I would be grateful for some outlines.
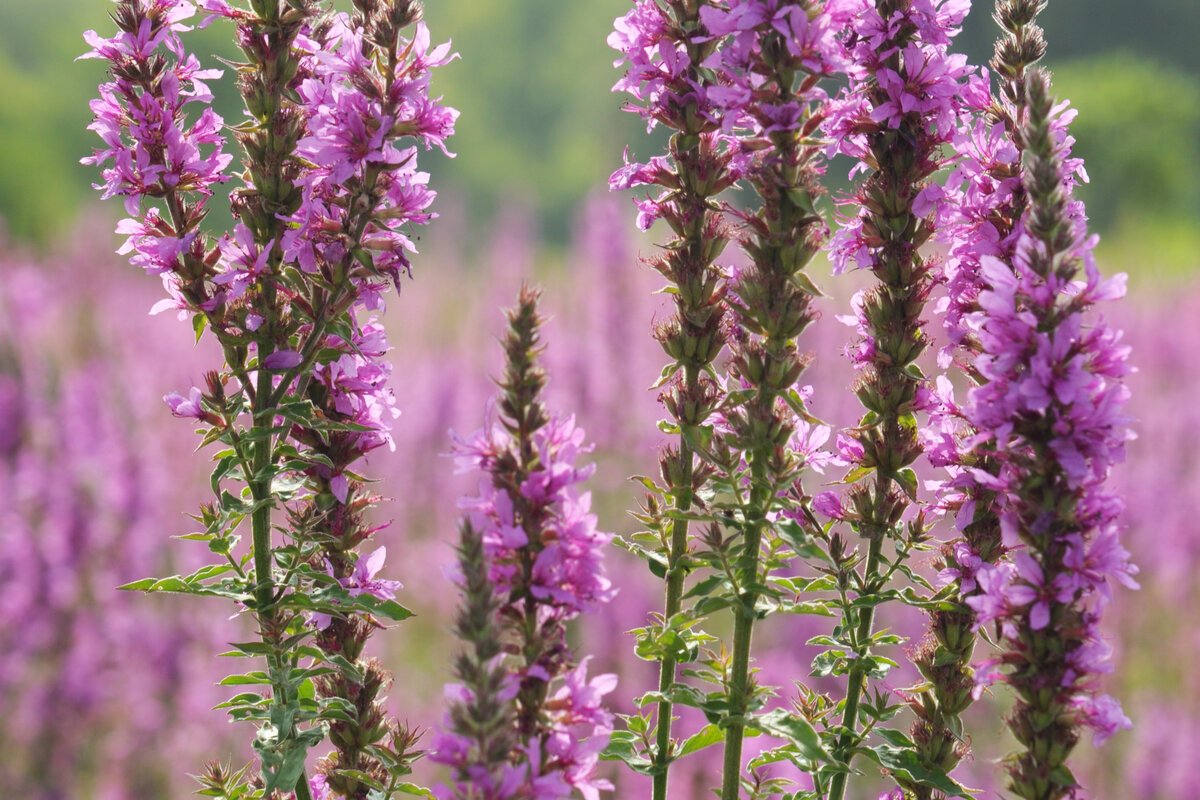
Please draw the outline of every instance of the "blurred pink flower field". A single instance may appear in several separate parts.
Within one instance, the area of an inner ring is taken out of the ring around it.
[[[198,384],[211,357],[169,313],[151,316],[156,288],[118,258],[106,225],[84,225],[49,256],[34,258],[9,245],[0,256],[0,601],[8,622],[0,633],[0,795],[31,800],[150,800],[188,795],[193,785],[185,771],[211,758],[243,763],[252,757],[221,714],[207,710],[225,698],[216,681],[234,669],[215,656],[243,625],[225,605],[120,593],[114,587],[148,575],[183,571],[206,556],[204,543],[170,542],[192,524],[176,510],[192,507],[207,487],[188,421],[173,418],[160,397]],[[385,501],[377,510],[392,575],[404,584],[397,597],[418,617],[376,641],[382,662],[396,673],[389,704],[401,720],[424,730],[438,724],[454,646],[448,626],[458,595],[443,570],[452,562],[459,499],[473,479],[455,475],[449,431],[467,434],[480,426],[499,364],[500,308],[511,305],[522,280],[535,278],[545,285],[550,407],[575,413],[596,449],[597,471],[588,484],[603,529],[629,534],[640,487],[627,478],[656,470],[660,409],[651,390],[663,359],[649,332],[664,315],[658,276],[637,263],[654,245],[628,237],[632,209],[624,202],[597,196],[580,211],[571,245],[559,253],[544,246],[529,218],[516,207],[504,213],[478,253],[465,253],[451,202],[413,277],[388,307],[397,408],[396,450],[376,449],[368,459]],[[1199,599],[1193,576],[1200,560],[1200,464],[1194,432],[1200,428],[1200,371],[1191,368],[1200,351],[1200,283],[1159,286],[1135,277],[1135,292],[1111,322],[1124,329],[1139,371],[1130,380],[1138,435],[1115,479],[1128,501],[1126,542],[1140,568],[1140,592],[1123,591],[1106,624],[1118,669],[1105,688],[1123,698],[1136,726],[1096,754],[1084,742],[1076,760],[1097,798],[1200,799],[1193,754],[1200,743],[1200,681],[1192,665],[1200,650],[1192,615]],[[613,546],[606,557],[618,594],[608,611],[571,631],[582,652],[596,653],[591,672],[615,672],[627,698],[652,686],[654,665],[637,660],[628,630],[642,625],[660,590],[641,562]],[[812,271],[826,293],[806,345],[820,354],[806,377],[815,386],[814,412],[835,426],[851,422],[854,409],[827,406],[854,379],[848,362],[837,355],[854,337],[841,322],[857,277],[833,277],[819,267]],[[808,675],[815,650],[801,644],[822,629],[818,623],[770,621],[763,629],[754,654],[765,681],[785,688]],[[965,784],[997,797],[982,768],[1008,750],[1002,719],[986,700],[971,713],[974,758],[954,774]],[[705,798],[717,771],[707,760],[692,758],[677,781],[683,797]],[[884,623],[903,635],[919,639],[924,620],[900,616]],[[643,796],[628,774],[614,774],[617,798]],[[887,685],[899,690],[916,680],[912,674],[892,674]],[[416,776],[434,783],[438,767],[422,760]]]

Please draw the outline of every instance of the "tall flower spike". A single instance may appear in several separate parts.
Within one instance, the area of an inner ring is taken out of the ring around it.
[[[1135,586],[1128,554],[1119,544],[1121,500],[1104,487],[1112,466],[1121,460],[1129,433],[1124,409],[1127,348],[1120,343],[1120,335],[1095,317],[1094,305],[1123,295],[1124,277],[1103,279],[1095,262],[1082,204],[1072,197],[1077,163],[1071,156],[1065,105],[1054,105],[1047,75],[1035,69],[1026,76],[1024,92],[1029,113],[1020,133],[1025,147],[1021,173],[1028,202],[1012,259],[983,258],[985,288],[975,318],[982,349],[978,367],[985,382],[971,390],[963,413],[982,439],[993,440],[1000,469],[996,477],[999,516],[1007,547],[1019,548],[1012,562],[982,567],[977,578],[983,591],[968,599],[980,626],[995,624],[1003,640],[1003,652],[990,679],[1000,678],[1014,688],[1018,701],[1007,722],[1022,749],[1009,762],[1009,790],[1025,800],[1054,800],[1077,796],[1080,789],[1066,762],[1083,727],[1094,729],[1097,744],[1131,724],[1114,699],[1097,691],[1096,677],[1110,670],[1109,651],[1098,628],[1102,611],[1112,598],[1112,582]]]
[[[468,514],[462,549],[462,585],[466,604],[458,630],[473,651],[459,660],[458,677],[464,682],[448,687],[451,708],[433,759],[453,768],[454,785],[440,788],[438,796],[460,800],[497,800],[520,797],[569,798],[577,792],[593,800],[612,785],[597,775],[598,758],[612,731],[612,718],[600,699],[615,687],[615,675],[587,678],[587,657],[576,664],[566,639],[566,623],[608,602],[614,593],[604,573],[602,553],[613,537],[597,530],[589,495],[576,493],[575,486],[593,473],[591,467],[577,467],[576,458],[587,449],[573,419],[547,414],[540,398],[546,379],[538,361],[541,351],[537,292],[523,288],[503,342],[506,362],[496,422],[457,445],[461,468],[483,472],[478,495],[461,501]],[[503,655],[493,654],[496,635],[503,644]],[[476,554],[472,537],[478,535],[482,551]],[[480,582],[479,569],[484,568],[486,584]]]
[[[1027,201],[1019,170],[1023,148],[1021,127],[1026,117],[1024,75],[1045,53],[1045,43],[1035,18],[1045,4],[1039,0],[998,0],[994,16],[1003,29],[991,65],[999,78],[1000,97],[993,99],[988,84],[963,95],[964,115],[954,140],[957,160],[946,186],[948,214],[938,235],[949,251],[940,278],[946,287],[943,324],[949,343],[941,355],[943,366],[953,361],[973,384],[984,380],[974,365],[982,344],[970,325],[985,287],[981,267],[983,257],[1011,260],[1021,233],[1020,220]],[[953,610],[930,610],[930,631],[915,653],[914,662],[931,688],[909,702],[917,717],[911,733],[924,766],[950,772],[968,752],[961,716],[973,701],[974,673],[970,665],[976,641],[968,599],[982,591],[976,574],[983,565],[996,563],[1005,554],[997,509],[997,476],[1000,470],[992,441],[977,441],[954,400],[949,380],[941,379],[926,435],[928,456],[934,466],[945,466],[950,474],[938,489],[938,509],[953,512],[962,537],[942,546],[940,582],[954,588]],[[935,792],[927,786],[904,783],[918,800],[931,800]]]
[[[917,500],[918,479],[910,467],[920,454],[916,415],[928,393],[916,361],[927,345],[921,318],[931,286],[931,266],[918,251],[932,237],[943,214],[944,190],[929,180],[945,163],[942,151],[956,127],[960,95],[973,86],[965,58],[947,50],[968,9],[965,2],[915,2],[911,0],[860,1],[846,40],[849,86],[833,103],[824,129],[832,140],[831,150],[856,158],[867,175],[845,206],[850,209],[834,237],[832,253],[838,271],[852,265],[873,271],[877,285],[854,298],[855,322],[863,340],[852,355],[860,374],[855,391],[867,412],[859,426],[843,439],[842,454],[853,468],[845,480],[853,484],[844,503],[823,502],[847,520],[868,543],[868,553],[859,572],[850,561],[841,565],[839,581],[862,601],[883,590],[887,579],[926,535],[923,514],[905,523],[906,513]],[[875,603],[861,602],[843,607],[843,649],[855,655],[849,667],[841,733],[833,755],[846,762],[862,738],[856,731],[871,656]],[[830,778],[829,800],[844,798],[848,772]],[[883,543],[891,541],[896,555],[887,557]]]
[[[393,599],[399,583],[380,576],[386,551],[357,549],[375,534],[364,518],[376,500],[355,477],[361,457],[390,441],[389,422],[397,414],[388,384],[387,338],[371,314],[382,308],[382,293],[408,268],[412,244],[404,230],[430,220],[428,176],[417,170],[417,145],[443,147],[457,115],[429,96],[429,71],[451,59],[448,45],[432,48],[416,0],[356,0],[354,13],[321,15],[310,0],[200,1],[206,16],[232,19],[246,62],[237,68],[247,118],[234,132],[244,152],[242,182],[231,198],[237,225],[214,247],[198,232],[205,199],[228,160],[219,154],[219,124],[206,109],[190,128],[183,117],[184,99],[206,103],[212,98],[193,59],[184,53],[178,36],[195,5],[181,0],[121,0],[115,17],[123,33],[111,41],[87,34],[96,54],[111,60],[114,83],[102,87],[95,126],[109,147],[91,160],[116,166],[105,173],[109,193],[125,194],[132,208],[143,198],[160,198],[165,208],[120,223],[134,262],[165,278],[170,299],[158,305],[192,315],[197,334],[209,328],[223,349],[224,370],[207,375],[206,390],[166,396],[173,413],[202,423],[205,443],[222,442],[211,482],[218,501],[202,508],[203,539],[225,560],[184,578],[138,582],[130,587],[228,597],[255,614],[260,640],[237,648],[245,657],[265,658],[268,667],[243,682],[270,685],[261,695],[239,694],[229,713],[260,724],[256,742],[263,790],[358,800],[409,771],[416,738],[385,711],[383,694],[391,677],[362,653],[381,619],[401,620],[410,614]],[[311,784],[306,778],[307,753],[328,729],[334,747]],[[247,517],[253,533],[249,562],[234,551]],[[274,524],[275,511],[285,512],[288,525]],[[289,541],[276,547],[277,531]]]
[[[741,219],[737,237],[750,262],[732,284],[728,297],[730,328],[729,400],[722,408],[720,454],[714,459],[718,490],[741,499],[718,517],[739,536],[727,580],[734,620],[732,649],[724,687],[728,700],[721,798],[735,800],[741,793],[743,736],[770,692],[752,684],[751,644],[762,592],[772,570],[791,560],[796,539],[786,540],[775,523],[796,516],[801,497],[785,490],[797,486],[808,463],[810,427],[798,383],[808,361],[796,342],[815,316],[810,304],[817,290],[803,270],[824,245],[829,231],[816,209],[824,158],[814,136],[822,120],[826,96],[817,83],[840,63],[841,46],[836,37],[847,20],[836,3],[806,2],[788,5],[765,0],[734,0],[701,7],[700,16],[710,34],[722,37],[722,46],[704,63],[715,70],[720,88],[709,91],[721,108],[723,127],[737,137],[737,146],[746,159],[745,176],[760,200],[754,212],[731,212]],[[713,563],[723,562],[718,553],[712,553]],[[807,724],[797,717],[790,724]]]
[[[669,769],[679,750],[672,738],[672,704],[668,694],[675,681],[680,654],[696,650],[703,636],[680,616],[685,579],[694,566],[689,554],[689,516],[710,472],[695,459],[698,437],[720,400],[717,385],[707,374],[723,347],[722,320],[724,314],[722,272],[713,263],[728,241],[712,199],[736,181],[745,159],[722,131],[712,85],[703,64],[716,48],[717,40],[707,34],[699,10],[705,4],[687,0],[636,0],[630,12],[617,20],[608,43],[621,54],[616,66],[625,65],[625,74],[613,89],[628,92],[634,99],[629,108],[645,118],[650,129],[660,124],[671,131],[668,153],[644,163],[628,163],[610,178],[611,189],[651,186],[656,195],[638,201],[638,227],[645,230],[661,218],[675,234],[660,256],[648,262],[669,282],[676,308],[674,315],[654,332],[670,359],[658,387],[670,417],[666,425],[678,441],[663,452],[660,464],[665,486],[661,489],[648,478],[643,482],[652,487],[643,518],[656,537],[652,553],[641,544],[632,544],[634,551],[645,553],[653,572],[666,580],[663,614],[639,634],[660,662],[656,719],[644,723],[653,729],[653,743],[635,759],[648,759],[653,780],[653,798],[666,798]],[[683,642],[681,648],[663,648],[652,643],[665,638]],[[625,731],[631,742],[643,740],[640,735]]]

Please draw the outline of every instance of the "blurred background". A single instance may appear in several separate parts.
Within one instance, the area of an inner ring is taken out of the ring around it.
[[[0,796],[36,800],[151,800],[185,796],[203,758],[245,760],[247,731],[232,729],[211,706],[224,698],[213,682],[234,669],[216,657],[239,624],[220,603],[123,596],[112,588],[129,580],[183,569],[205,555],[170,537],[190,531],[185,515],[203,497],[206,471],[187,423],[169,417],[160,397],[195,384],[214,359],[172,315],[147,316],[161,289],[115,255],[114,206],[99,207],[79,158],[93,147],[87,104],[103,76],[96,61],[77,62],[83,29],[109,30],[105,0],[3,0],[0,4],[0,441],[0,744]],[[636,492],[625,477],[655,470],[657,404],[648,387],[665,359],[647,335],[661,309],[653,293],[659,283],[637,260],[655,241],[635,236],[630,198],[609,196],[604,187],[625,146],[645,157],[661,145],[609,90],[617,75],[604,39],[627,0],[436,0],[426,14],[435,39],[451,38],[463,57],[439,73],[435,86],[461,113],[453,160],[427,153],[442,216],[423,237],[414,280],[388,305],[398,400],[397,453],[374,453],[369,470],[387,497],[389,563],[418,617],[381,639],[380,655],[398,676],[393,702],[400,717],[424,728],[439,722],[438,698],[454,646],[445,633],[455,599],[439,568],[450,561],[456,498],[470,487],[453,475],[447,431],[478,427],[498,360],[493,337],[522,279],[545,283],[553,405],[576,414],[598,447],[594,490],[603,526],[626,533]],[[1200,799],[1200,677],[1190,666],[1200,654],[1195,571],[1200,565],[1200,457],[1195,440],[1200,418],[1200,143],[1200,4],[1194,0],[1057,0],[1044,15],[1057,89],[1081,111],[1073,129],[1093,182],[1084,189],[1106,269],[1131,273],[1132,298],[1112,313],[1127,331],[1140,371],[1132,380],[1140,437],[1117,476],[1129,499],[1129,546],[1142,568],[1142,591],[1119,596],[1110,625],[1119,668],[1109,683],[1138,725],[1097,752],[1081,743],[1078,761],[1095,798]],[[623,634],[660,602],[643,568],[614,549],[610,566],[622,589],[610,618],[576,631],[579,646],[621,677],[626,698],[649,687],[649,676]],[[839,354],[849,333],[835,322],[854,283],[815,263],[812,274],[831,292],[807,345],[820,355],[810,375],[820,415],[834,423],[851,422],[838,401],[851,377]],[[794,644],[820,631],[820,621],[768,625],[761,640],[764,679],[784,688],[807,675],[811,654]],[[1007,749],[997,708],[981,708],[973,723],[976,758],[958,773],[994,798],[995,759]],[[978,4],[960,41],[975,63],[986,62],[995,30],[987,2]],[[227,27],[218,23],[188,39],[203,61],[234,56]],[[713,778],[697,763],[684,776],[699,800]],[[237,119],[236,94],[218,91],[219,113]],[[920,635],[921,619],[891,620],[901,632]],[[642,797],[640,786],[625,779],[616,797]]]

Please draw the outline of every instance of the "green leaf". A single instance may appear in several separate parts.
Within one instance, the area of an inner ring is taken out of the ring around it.
[[[202,313],[193,314],[192,321],[192,325],[195,337],[195,341],[199,342],[206,327],[207,327],[208,319],[206,314]]]
[[[714,429],[712,425],[701,426],[685,425],[682,429],[684,439],[693,450],[702,453],[707,453],[711,446],[714,435]]]
[[[684,740],[678,752],[678,757],[682,757],[718,743],[724,741],[724,732],[716,725],[710,724],[703,727],[700,731]]]
[[[399,622],[414,616],[414,613],[394,600],[381,599],[369,594],[365,593],[357,596],[354,600],[354,604],[372,614],[386,618],[392,621]]]
[[[383,786],[378,781],[378,780],[368,773],[359,770],[351,769],[337,769],[334,773],[340,776],[345,776],[376,790],[382,790]]]
[[[917,498],[918,478],[914,470],[910,468],[905,468],[898,471],[895,476],[897,481],[906,494],[912,501],[916,502]]]
[[[832,591],[836,589],[836,582],[831,576],[824,575],[815,577],[794,576],[788,577],[772,577],[768,580],[779,587],[795,594],[802,594],[808,592],[821,592]]]
[[[249,673],[230,675],[219,681],[217,685],[222,686],[251,685],[269,685],[271,682],[269,675],[261,670]]]
[[[839,650],[828,650],[817,655],[812,662],[812,669],[811,676],[816,677],[836,676],[844,674],[848,671],[846,652]]]
[[[808,720],[793,712],[783,709],[776,709],[754,718],[753,725],[760,730],[773,736],[784,739],[796,747],[802,757],[814,762],[825,762],[833,760],[831,756],[821,743],[820,736]]]
[[[621,761],[638,774],[649,775],[653,774],[654,766],[651,760],[638,752],[637,745],[639,740],[637,736],[629,731],[618,730],[613,732],[607,746],[601,754],[600,759],[610,761]]]
[[[117,590],[128,591],[150,592],[151,588],[158,580],[154,578],[146,578],[119,586]]]
[[[706,596],[711,594],[715,590],[729,585],[727,576],[723,574],[716,574],[709,576],[698,582],[684,595],[684,599],[701,596]]]
[[[935,789],[950,797],[971,799],[970,791],[952,779],[942,770],[922,764],[919,755],[911,747],[900,747],[890,744],[881,744],[871,748],[857,748],[858,752],[870,758],[893,773],[896,777],[920,785]]]

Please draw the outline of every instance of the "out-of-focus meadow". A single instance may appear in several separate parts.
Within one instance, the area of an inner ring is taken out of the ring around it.
[[[132,579],[182,570],[204,545],[174,540],[205,490],[205,466],[186,422],[172,419],[159,398],[197,383],[214,358],[172,314],[147,315],[161,289],[118,256],[110,222],[116,210],[95,205],[79,158],[92,147],[86,103],[101,76],[95,62],[74,63],[83,29],[108,26],[104,0],[4,0],[0,7],[0,468],[0,796],[36,800],[150,800],[185,796],[203,758],[247,759],[245,736],[208,708],[222,700],[220,652],[239,624],[220,603],[120,595],[113,587]],[[661,309],[656,277],[637,262],[654,240],[634,236],[630,200],[603,191],[626,143],[643,155],[660,145],[608,90],[616,77],[604,39],[626,0],[435,0],[426,13],[435,38],[452,38],[463,58],[439,75],[437,89],[462,111],[453,159],[428,159],[442,193],[412,281],[388,304],[399,418],[395,452],[375,451],[369,462],[393,524],[380,534],[416,619],[381,637],[380,655],[397,676],[392,702],[402,718],[424,727],[438,722],[440,692],[454,647],[446,632],[456,597],[440,569],[451,560],[457,497],[466,489],[446,453],[451,428],[466,432],[481,424],[498,358],[494,337],[522,279],[544,282],[553,405],[575,413],[597,445],[593,486],[603,526],[628,533],[637,492],[626,476],[654,470],[659,410],[649,387],[665,359],[648,334]],[[1119,595],[1110,626],[1119,669],[1110,681],[1138,726],[1097,752],[1081,745],[1079,759],[1096,798],[1200,799],[1200,688],[1197,572],[1200,555],[1200,218],[1200,4],[1193,0],[1056,0],[1044,15],[1058,87],[1082,112],[1074,129],[1093,182],[1085,191],[1106,270],[1130,272],[1133,294],[1116,315],[1135,351],[1134,406],[1140,436],[1116,478],[1129,499],[1128,544],[1141,568],[1142,591]],[[659,603],[646,569],[614,548],[609,560],[621,592],[610,613],[578,629],[575,641],[622,680],[626,697],[647,688],[650,676],[623,634]],[[857,277],[834,278],[819,264],[813,272],[830,295],[810,336],[817,412],[833,423],[847,423],[850,370],[841,352],[851,333],[837,322]],[[762,679],[784,688],[807,675],[812,654],[796,644],[821,631],[820,618],[763,630]],[[994,797],[992,760],[1006,750],[999,713],[979,708],[971,728],[977,755],[958,775]],[[994,28],[981,2],[962,40],[976,64],[985,60]],[[197,33],[193,49],[202,56],[234,56],[223,25]],[[700,764],[685,774],[699,800],[713,779]],[[920,619],[890,620],[899,631],[919,635]],[[641,797],[642,789],[623,778],[616,797]],[[237,119],[227,91],[221,114]]]

